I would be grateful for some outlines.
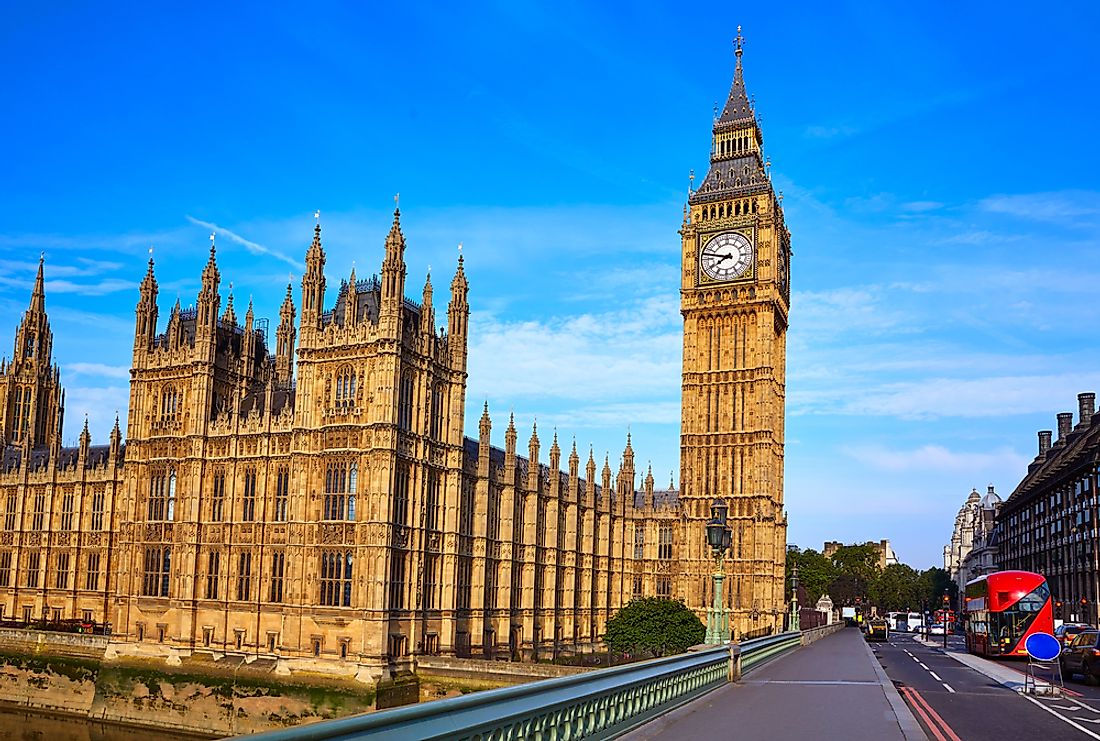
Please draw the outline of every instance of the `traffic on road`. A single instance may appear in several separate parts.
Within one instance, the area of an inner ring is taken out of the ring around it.
[[[1002,740],[1006,738],[1090,738],[1100,740],[1100,688],[1069,681],[1062,696],[1032,695],[1016,691],[1025,684],[1027,662],[1016,659],[989,660],[968,655],[965,638],[959,635],[948,635],[946,652],[942,636],[928,638],[919,634],[892,632],[888,641],[869,645],[882,667],[930,738],[939,741]]]

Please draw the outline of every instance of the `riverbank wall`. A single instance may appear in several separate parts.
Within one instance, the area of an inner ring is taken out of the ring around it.
[[[260,658],[198,652],[188,655],[143,655],[141,645],[111,643],[107,637],[0,628],[0,703],[4,706],[215,737],[253,733],[492,688],[569,673],[575,669],[527,665],[528,671],[493,671],[493,665],[463,667],[465,660],[444,660],[424,669],[423,676],[397,676],[372,685],[358,680],[354,663],[342,673],[311,673],[300,666],[292,673],[277,661]]]

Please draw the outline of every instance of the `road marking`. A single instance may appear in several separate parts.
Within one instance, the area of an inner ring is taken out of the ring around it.
[[[926,721],[930,728],[937,737],[943,741],[962,741],[959,737],[935,710],[931,706],[915,688],[908,687],[910,700],[912,700],[916,707],[923,709],[926,719],[930,717],[935,723]]]
[[[939,676],[933,671],[929,670],[929,672],[933,678],[934,678],[938,681],[942,682],[942,678]]]
[[[941,682],[942,685],[947,689],[949,693],[956,693],[956,692],[951,686],[946,683]],[[939,679],[938,676],[937,679]]]
[[[1058,718],[1072,726],[1094,739],[1100,740],[1100,736],[1071,719],[1057,712],[1031,697],[1021,694],[1020,696]]]
[[[933,734],[938,741],[948,741],[929,717],[924,711],[920,705],[918,705],[911,695],[911,688],[907,687],[901,687],[901,692],[909,705],[916,713]]]
[[[931,671],[927,665],[926,665],[922,662],[918,662],[921,667],[927,671]]]

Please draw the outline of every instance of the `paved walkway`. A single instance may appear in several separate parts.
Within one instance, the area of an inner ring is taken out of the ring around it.
[[[639,728],[621,738],[637,741],[648,739],[843,739],[847,741],[926,740],[924,733],[875,658],[858,629],[848,628],[783,656],[746,674],[742,682],[718,689]]]

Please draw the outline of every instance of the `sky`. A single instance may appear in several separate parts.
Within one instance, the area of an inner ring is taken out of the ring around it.
[[[1077,392],[1100,390],[1097,284],[1100,280],[1100,150],[1096,142],[1099,5],[1092,3],[919,3],[537,3],[211,3],[13,4],[0,28],[0,309],[0,353],[8,354],[43,252],[47,302],[67,403],[65,443],[73,444],[87,414],[94,442],[105,442],[117,411],[125,420],[137,288],[153,246],[163,323],[174,300],[193,304],[214,230],[223,285],[242,315],[249,299],[274,328],[288,278],[298,287],[316,209],[320,210],[330,287],[355,269],[360,278],[378,270],[396,193],[400,193],[410,296],[417,299],[430,269],[438,297],[445,295],[462,241],[472,308],[466,430],[476,437],[480,407],[488,402],[498,446],[513,411],[523,445],[536,418],[544,451],[555,428],[561,443],[618,463],[628,430],[642,471],[651,464],[659,486],[678,480],[682,322],[679,313],[679,227],[690,174],[706,171],[713,107],[729,93],[737,24],[744,27],[744,66],[793,238],[792,287],[788,351],[785,499],[792,545],[890,539],[901,560],[921,569],[940,564],[956,513],[972,488],[1010,494],[1037,451],[1036,431],[1055,428],[1056,412],[1077,410]]]

